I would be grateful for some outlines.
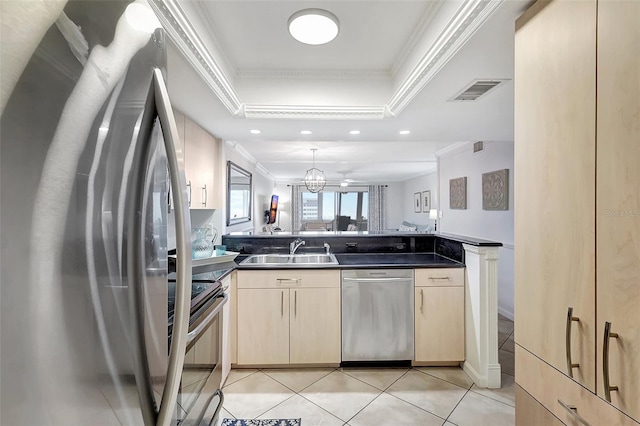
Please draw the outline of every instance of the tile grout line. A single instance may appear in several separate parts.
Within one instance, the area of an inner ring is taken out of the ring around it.
[[[460,385],[451,381],[444,379],[441,378],[426,372],[413,368],[412,368],[421,373],[440,380],[445,382],[456,386],[461,388],[462,389],[469,390],[475,383],[474,384],[472,380],[472,384],[467,387],[460,386]],[[462,369],[459,370],[463,371]]]
[[[303,388],[298,392],[293,389],[289,388],[286,384],[282,383],[279,381],[274,377],[263,371],[265,375],[274,380],[280,384],[284,386],[293,392],[297,394],[298,394],[314,384],[323,379],[338,369],[336,369],[334,367],[333,371],[328,372],[327,374],[319,378],[310,384],[306,386]],[[284,372],[287,369],[283,369]]]
[[[341,372],[349,377],[359,381],[372,387],[380,392],[377,396],[368,403],[345,422],[346,425],[357,416],[377,399],[382,395],[386,393],[386,390],[407,374],[412,369],[410,368],[388,386],[385,390],[381,390],[378,388],[355,377],[353,377],[348,374],[341,371]]]
[[[470,391],[470,390],[471,389],[467,390],[463,396],[454,407],[448,415],[446,419],[445,418],[445,423],[450,421],[449,420],[449,419],[454,412]],[[450,422],[454,424],[456,423]]]

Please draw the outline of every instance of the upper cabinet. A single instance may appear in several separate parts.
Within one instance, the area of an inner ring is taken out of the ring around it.
[[[555,368],[553,373],[570,377],[598,396],[638,422],[640,415],[640,257],[640,1],[576,1],[536,2],[517,22],[515,90],[515,168],[516,172],[515,211],[516,344],[523,350]],[[585,415],[585,406],[593,406],[593,402],[577,397],[565,403],[578,407],[576,413]],[[554,386],[548,386],[551,412],[558,412]],[[525,356],[515,360],[523,368],[530,368]],[[523,387],[537,399],[535,389]]]
[[[223,177],[224,168],[222,162],[221,147],[221,141],[215,138],[203,129],[195,122],[178,111],[174,111],[180,137],[184,144],[185,160],[185,170],[189,205],[190,209],[216,209],[222,207]]]

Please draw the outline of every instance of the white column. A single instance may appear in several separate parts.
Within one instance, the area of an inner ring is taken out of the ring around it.
[[[465,360],[463,368],[479,387],[501,388],[501,367],[498,361],[498,317],[497,311],[498,299],[497,295],[498,281],[497,261],[498,257],[498,247],[481,247],[463,244],[465,252],[466,275],[465,294]]]

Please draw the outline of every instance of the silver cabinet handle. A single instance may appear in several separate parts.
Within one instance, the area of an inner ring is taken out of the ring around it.
[[[420,311],[422,314],[423,310],[423,289],[421,289],[420,292],[420,298],[421,302],[420,307]]]
[[[611,332],[611,322],[605,322],[604,334],[603,347],[603,384],[605,393],[605,397],[608,402],[611,402],[611,391],[618,391],[618,386],[610,386],[609,359],[609,342],[610,338],[619,338],[618,334]]]
[[[452,279],[448,276],[444,277],[429,277],[430,280],[448,280]]]
[[[174,410],[183,369],[189,321],[191,290],[191,240],[190,233],[191,225],[188,207],[185,202],[186,187],[185,182],[183,145],[179,138],[175,119],[162,73],[158,67],[153,70],[154,76],[152,94],[164,137],[175,209],[177,262],[176,297],[172,342],[169,355],[165,384],[157,419],[156,425],[169,425],[171,421]]]
[[[283,317],[284,313],[284,291],[282,291],[281,294],[281,317]]]
[[[566,404],[566,403],[559,399],[558,398],[558,403],[566,410],[581,424],[585,426],[590,426],[590,425],[583,417],[578,414],[576,406]]]
[[[277,285],[283,285],[289,283],[293,283],[294,285],[298,285],[298,284],[301,280],[301,278],[277,278],[276,281],[277,281]]]
[[[191,207],[192,192],[192,188],[191,181],[189,180],[186,186],[187,186],[188,192],[188,198],[187,196],[188,203],[188,207]]]
[[[294,319],[297,315],[297,291],[294,291]]]
[[[206,184],[205,184],[202,189],[203,194],[203,201],[202,203],[203,207],[206,207],[207,203],[207,194],[208,196],[207,188]]]
[[[579,322],[579,318],[573,316],[573,308],[569,306],[568,310],[566,324],[565,332],[566,336],[566,354],[567,368],[569,377],[573,378],[573,374],[572,370],[579,367],[579,363],[572,363],[571,346],[571,336],[572,322]]]

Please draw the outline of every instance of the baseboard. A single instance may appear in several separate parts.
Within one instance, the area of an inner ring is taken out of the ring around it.
[[[505,309],[504,307],[498,306],[498,308],[497,310],[500,315],[504,316],[513,321],[514,321],[515,317],[513,310],[509,309]]]
[[[470,363],[464,362],[462,367],[464,372],[471,378],[478,387],[485,388],[501,388],[501,368],[500,364],[489,364],[487,367],[487,375],[483,375],[478,372]]]

